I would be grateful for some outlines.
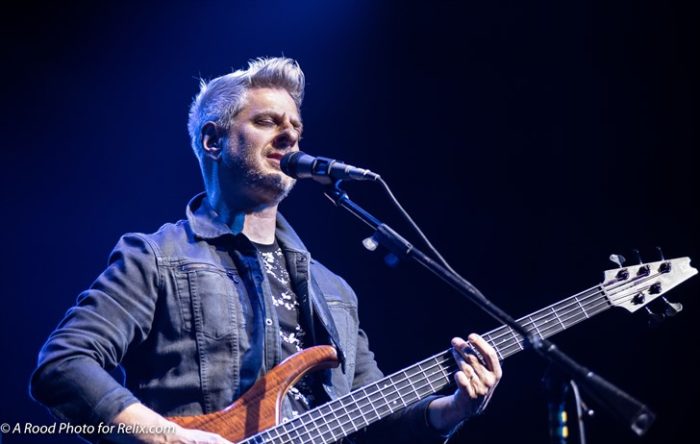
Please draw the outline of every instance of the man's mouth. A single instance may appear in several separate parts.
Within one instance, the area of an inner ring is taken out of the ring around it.
[[[275,169],[279,169],[281,168],[280,163],[283,156],[283,153],[277,152],[272,152],[268,154],[265,157],[270,165]]]

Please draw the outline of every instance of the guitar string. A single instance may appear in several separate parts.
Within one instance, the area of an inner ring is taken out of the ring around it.
[[[381,419],[379,416],[370,421],[366,418],[362,409],[365,407],[359,404],[363,401],[372,402],[372,395],[384,392],[380,401],[384,401],[385,404],[374,408],[382,409],[388,407],[391,414],[391,403],[396,404],[396,400],[391,401],[386,399],[386,395],[391,396],[397,394],[402,397],[401,390],[411,387],[411,390],[421,391],[431,385],[430,390],[415,400],[436,392],[432,386],[431,377],[439,374],[439,380],[450,382],[450,377],[445,375],[445,373],[451,373],[453,367],[456,371],[456,365],[450,356],[437,359],[431,368],[422,371],[426,373],[437,368],[439,368],[426,376],[419,373],[414,373],[392,383],[391,391],[385,390],[388,386],[385,384],[383,388],[354,401],[356,407],[349,409],[344,405],[333,406],[326,412],[321,412],[322,415],[329,415],[331,412],[335,418],[330,421],[338,424],[330,426],[327,422],[320,427],[324,426],[329,430],[323,431],[317,426],[313,424],[315,420],[314,418],[308,423],[303,423],[292,426],[290,430],[286,431],[280,437],[284,439],[288,438],[292,441],[281,441],[284,442],[294,442],[295,437],[291,435],[295,432],[296,438],[302,438],[302,435],[308,435],[312,439],[319,437],[324,440],[329,436],[335,441],[337,435],[346,437],[349,432],[345,428],[349,423],[352,427],[351,430],[354,431],[358,430],[356,423],[358,419],[362,419],[367,425],[374,421]],[[588,306],[593,315],[597,314],[607,309],[607,304],[602,304],[596,303],[594,307],[590,302]],[[420,382],[427,378],[428,382],[416,387],[415,382],[411,380],[417,376],[421,376]],[[572,325],[587,318],[586,316],[579,316]],[[575,319],[576,315],[565,319],[566,320]],[[407,405],[406,401],[401,399],[402,405]],[[309,424],[314,426],[311,430],[307,429]],[[548,328],[544,330],[547,334],[552,328]],[[311,436],[314,432],[318,433],[318,436]],[[300,433],[301,427],[305,430]],[[344,417],[348,419],[343,422]],[[599,295],[604,293],[599,292]]]
[[[655,274],[657,275],[643,276],[639,276],[632,281],[628,281],[620,283],[608,284],[609,289],[604,285],[600,285],[586,290],[557,303],[544,308],[528,316],[521,318],[520,321],[530,317],[531,321],[523,323],[523,326],[527,328],[540,320],[550,316],[553,313],[545,313],[551,309],[556,308],[560,312],[573,306],[577,310],[576,306],[580,303],[587,303],[586,300],[592,297],[597,297],[601,295],[601,290],[598,288],[605,288],[609,292],[617,290],[620,287],[630,286],[631,287],[640,285],[634,281],[641,279],[641,280],[646,280],[652,279],[661,274]],[[499,327],[508,331],[498,337],[500,339],[501,336],[508,336],[515,332],[507,326]],[[540,313],[545,315],[532,320],[532,316],[535,316]],[[578,297],[588,292],[589,294],[581,299]],[[561,307],[556,307],[558,305]]]
[[[588,302],[585,302],[589,309],[591,310],[595,310],[595,312],[591,316],[599,313],[604,310],[608,308],[608,304],[603,301],[603,304],[596,302],[595,306],[594,306]],[[371,402],[371,396],[377,393],[379,391],[376,391],[369,394],[365,394],[364,397],[362,397],[357,400],[353,399],[354,402],[358,404],[363,401],[367,401]],[[358,409],[354,409],[349,411],[347,411],[347,407],[344,405],[339,405],[339,407],[341,407],[347,412],[345,413],[340,415],[340,417],[347,416],[351,419],[351,413],[356,413]],[[396,382],[392,383],[392,385],[399,384],[408,381],[410,386],[411,384],[412,386],[412,381],[410,381],[410,378],[414,377],[418,374],[414,374],[407,377],[404,377],[403,380],[397,380]],[[543,330],[546,336],[553,329],[551,328],[557,329],[558,327],[556,324],[551,327],[547,327]],[[569,324],[569,326],[571,326],[587,318],[585,315],[584,317],[580,317],[580,319],[575,320],[574,323]],[[446,363],[444,362],[446,361],[450,361],[450,359],[445,360],[445,361],[434,364],[433,367],[437,366],[441,366]],[[605,294],[605,293],[599,290],[595,292],[594,291],[595,295],[600,296]],[[294,428],[288,432],[288,434],[292,432],[293,431],[297,433],[298,436],[298,432],[296,428]],[[327,413],[333,413],[336,418],[338,417],[333,410],[331,410]],[[619,293],[623,291],[625,291],[625,289],[621,289],[616,291],[615,292],[615,293]],[[568,321],[574,317],[569,317],[564,319],[564,321]],[[627,296],[623,296],[621,297],[617,297],[616,300],[619,300],[624,298]],[[342,426],[348,422],[340,424],[339,425],[342,431]],[[509,347],[501,348],[501,350],[502,350],[510,348],[512,346],[507,346]],[[624,285],[617,285],[617,287],[623,287],[627,285],[622,284]],[[521,347],[518,342],[517,344],[522,350],[522,345]],[[360,406],[359,410],[362,415],[362,413],[361,408]],[[306,424],[302,424],[304,428],[306,428]],[[605,307],[599,310],[597,309],[602,306],[602,307]],[[560,331],[569,327],[565,327],[562,329],[558,331]],[[616,287],[611,285],[611,289]],[[339,401],[343,398],[340,398],[336,401]],[[590,289],[589,288],[588,292],[594,289]],[[586,299],[579,301],[580,302],[586,301],[584,300]],[[587,291],[585,291],[579,294],[585,293]],[[417,388],[422,390],[422,387]],[[338,406],[333,408],[338,409]],[[635,293],[637,293],[637,290],[635,290]],[[588,298],[589,300],[590,298],[590,294]],[[484,335],[484,336],[488,335],[488,333]],[[403,371],[405,372],[409,369],[405,370]],[[612,291],[610,295],[611,297],[612,293]],[[519,342],[522,342],[522,338],[521,340]],[[509,355],[511,354],[508,351]],[[656,276],[651,277],[652,278]],[[548,307],[549,308],[553,306]],[[531,324],[535,322],[530,323]],[[421,364],[423,363],[422,361]],[[329,431],[330,433],[330,428]]]
[[[544,327],[545,332],[554,329],[558,329],[563,330],[574,324],[586,319],[591,310],[596,310],[600,307],[605,307],[590,315],[594,315],[605,309],[609,308],[610,305],[605,298],[599,296],[606,296],[604,292],[599,292],[594,296],[598,296],[593,302],[585,301],[585,308],[582,303],[582,310],[574,308],[561,313],[557,313],[557,316],[551,317],[551,320],[559,319],[558,323],[554,322],[549,325]],[[496,330],[506,329],[509,332],[505,334],[498,334],[499,343],[494,341],[496,346],[501,350],[507,349],[514,346],[512,344],[502,348],[500,345],[512,341],[514,336],[518,337],[515,344],[522,349],[520,342],[522,342],[522,337],[507,327],[503,326]],[[615,303],[619,303],[624,299],[632,300],[637,295],[639,290],[637,288],[630,294],[619,296],[620,293],[630,290],[625,289],[614,292],[609,292],[607,299]],[[559,325],[570,320],[572,316],[566,316],[572,312],[580,313],[583,312],[584,316],[581,320],[577,320],[573,323],[560,329]],[[505,336],[511,337],[501,341]],[[647,290],[650,286],[646,286],[643,290]],[[528,322],[528,327],[532,324]]]
[[[653,279],[664,273],[657,273],[657,274],[645,276],[638,276],[632,280],[606,285],[602,284],[598,286],[590,288],[570,297],[535,312],[530,315],[520,318],[519,322],[528,318],[532,320],[520,324],[527,328],[533,325],[538,321],[549,317],[553,314],[549,310],[555,308],[558,310],[557,315],[571,307],[578,310],[577,305],[585,303],[589,299],[598,297],[606,292],[623,291],[618,287],[635,287],[639,285],[638,280],[648,280]],[[510,336],[511,332],[517,334],[509,327],[504,325],[495,330],[503,329],[507,331],[493,339],[499,339],[504,336]],[[532,319],[532,317],[541,314],[545,315],[538,318]],[[590,293],[580,299],[578,298],[585,293]],[[601,292],[600,288],[605,290]],[[555,306],[562,305],[559,307]]]
[[[553,324],[542,329],[539,331],[541,337],[549,337],[555,334],[581,322],[606,310],[610,307],[605,301],[597,301],[588,305],[585,313],[579,312],[570,316],[562,318],[562,323],[566,322],[568,324],[564,327],[560,327],[559,324]],[[506,358],[524,349],[523,345],[524,339],[516,333],[518,339],[511,339],[502,342],[505,343],[511,342],[506,346],[496,345],[501,354]]]
[[[588,304],[587,300],[593,297],[598,298],[601,294],[600,290],[595,287],[568,298],[558,304],[565,303],[562,307],[558,308],[557,314],[562,315],[560,318],[568,315],[572,310],[579,312],[584,304]],[[530,315],[523,317],[518,320],[525,329],[528,329],[543,319],[549,320],[554,314],[548,311],[558,305],[556,304],[549,306]],[[493,342],[498,343],[508,341],[515,335],[522,337],[506,324],[482,336],[490,335]],[[590,293],[581,299],[576,298],[586,292]],[[539,314],[543,314],[543,316],[535,317]],[[499,341],[504,337],[505,341]],[[524,322],[525,319],[529,319],[528,321]],[[544,313],[546,311],[549,313]]]
[[[339,423],[335,428],[331,429],[328,425],[328,433],[332,435],[335,440],[335,435],[333,431],[339,428],[342,433],[346,433],[345,428],[344,428],[349,422],[353,424],[357,417],[353,419],[352,415],[359,412],[363,420],[369,424],[369,423],[365,417],[361,403],[363,401],[372,402],[371,395],[377,393],[375,392],[357,400],[353,399],[357,407],[349,411],[345,405],[341,406],[345,412],[338,415],[335,414],[336,411],[341,410],[336,407],[337,410],[330,409],[328,413],[334,412],[335,421]],[[412,379],[419,375],[418,373],[411,375],[407,375],[403,380],[399,380],[393,383],[395,389],[391,392],[387,392],[389,395],[398,393],[400,397],[402,395],[401,391],[407,387],[416,392],[421,390],[427,387],[427,385],[416,386],[414,381]],[[595,304],[587,303],[588,310],[591,314],[587,316],[579,316],[577,320],[575,315],[563,319],[563,321],[568,321],[575,318],[574,322],[558,331],[561,331],[577,323],[601,312],[609,308],[607,303],[602,304],[597,302]],[[428,385],[432,386],[430,379],[434,375],[443,373],[442,370],[446,364],[454,362],[450,357],[434,363],[433,367],[440,367],[441,370],[422,377],[428,379]],[[547,327],[541,331],[545,333],[540,335],[543,337],[550,336],[555,333],[550,334],[552,329],[556,329],[559,328],[555,325],[552,327]],[[435,390],[432,390],[417,398],[418,399],[422,399],[422,397],[435,392]],[[630,296],[619,296],[615,298],[618,301]],[[348,416],[348,421],[340,422],[344,416]],[[614,293],[620,293],[629,289],[620,289]],[[597,296],[604,295],[603,291],[598,291]],[[409,383],[401,387],[397,386],[403,383]],[[307,429],[306,434],[312,434]],[[298,433],[298,429],[294,429],[293,431]],[[405,401],[402,400],[402,404],[406,404]],[[306,423],[302,426],[306,429]],[[445,378],[442,374],[440,379]],[[377,420],[382,417],[378,417],[374,419]],[[376,410],[377,406],[372,408]],[[377,408],[381,409],[382,405]],[[405,370],[406,373],[409,370]],[[429,371],[430,369],[424,370]]]
[[[555,323],[550,326],[546,327],[542,330],[547,333],[556,330],[554,334],[578,323],[586,319],[610,308],[610,305],[606,302],[605,298],[599,298],[592,302],[587,302],[586,309],[583,317],[576,318],[576,315],[567,317],[562,319],[562,324],[565,320],[567,322],[573,319],[573,321],[561,329],[558,324]],[[608,294],[608,299],[616,303],[627,302],[622,300],[627,299],[631,300],[637,295],[639,290],[635,289],[632,293],[620,296],[619,294],[631,290],[629,289],[622,289]],[[516,346],[522,350],[522,337],[518,335],[520,339],[513,344],[503,347],[496,345],[503,354],[504,350],[509,356],[513,354],[509,349]],[[605,292],[599,292],[597,296],[604,296]],[[642,290],[646,290],[651,286],[647,286]],[[505,343],[512,340],[512,339],[501,342]],[[588,317],[585,315],[591,313]],[[569,309],[569,312],[574,311]]]
[[[432,364],[427,367],[410,375],[406,374],[403,378],[392,382],[381,380],[370,385],[335,400],[322,406],[315,410],[321,413],[322,417],[332,413],[335,418],[331,420],[340,421],[343,416],[347,416],[352,422],[352,415],[359,411],[361,415],[367,421],[364,417],[364,413],[360,404],[363,401],[367,401],[369,406],[374,410],[380,409],[387,407],[391,410],[390,400],[386,396],[398,393],[401,396],[401,390],[410,387],[411,391],[415,389],[420,390],[428,386],[427,385],[417,386],[410,379],[420,375],[421,379],[429,378],[439,374],[439,380],[447,379],[449,382],[449,378],[444,376],[445,371],[440,365]],[[357,407],[348,409],[344,402],[350,398]],[[433,387],[430,391],[419,396],[416,400],[420,399],[428,394],[433,393],[443,387],[436,389]],[[356,399],[350,396],[361,390],[366,392]],[[384,406],[376,406],[373,401],[385,401]],[[297,432],[299,428],[298,424],[285,434],[289,434],[293,431]],[[286,427],[292,422],[296,422],[302,417],[301,416],[281,426]],[[337,415],[341,408],[346,412]],[[382,398],[372,399],[376,395],[380,395]],[[348,422],[339,423],[339,427],[348,423]],[[306,428],[307,425],[302,422],[301,427]],[[311,424],[319,418],[312,418]],[[434,359],[430,358],[421,362],[430,361]],[[383,416],[377,416],[376,420],[381,419]],[[325,407],[329,411],[321,412]],[[329,427],[327,423],[320,426],[321,427],[325,426]],[[436,370],[431,373],[427,373],[432,370]],[[442,362],[449,362],[447,359]],[[390,392],[387,388],[393,389]],[[368,392],[371,388],[374,391]],[[330,429],[334,430],[338,427]],[[315,411],[310,411],[309,414]],[[402,386],[398,385],[405,384]]]
[[[391,385],[391,391],[387,391],[386,387],[376,393],[383,393],[381,399],[374,400],[370,397],[366,397],[359,400],[354,408],[349,409],[344,406],[341,414],[334,414],[334,419],[324,424],[328,430],[324,431],[319,428],[309,430],[306,424],[302,424],[303,433],[299,433],[299,427],[295,427],[297,438],[305,434],[314,439],[313,433],[316,432],[321,435],[330,434],[335,440],[338,429],[343,436],[382,418],[395,411],[397,407],[403,408],[424,397],[436,391],[435,387],[430,378],[436,382],[444,379],[443,371],[437,371],[427,375],[421,375],[428,383],[417,386],[406,379]],[[372,412],[376,417],[370,419],[365,415]],[[391,395],[398,395],[396,399],[391,399]],[[382,405],[377,405],[376,401],[383,401]],[[347,425],[351,426],[351,431],[346,430]],[[358,428],[358,418],[361,422]],[[362,401],[367,401],[363,406]],[[438,375],[438,379],[432,378]],[[401,393],[407,390],[407,394]],[[340,410],[336,406],[336,411]],[[424,388],[428,390],[423,392]]]
[[[340,401],[349,396],[350,394],[322,406],[306,413],[319,412],[323,415],[315,419],[310,414],[311,420],[307,424],[300,420],[305,414],[279,426],[285,430],[285,432],[272,439],[291,437],[292,431],[299,437],[303,434],[311,434],[314,430],[318,430],[320,434],[326,433],[330,433],[335,441],[336,437],[331,431],[339,429],[344,434],[349,433],[343,427],[352,423],[352,427],[356,427],[355,421],[360,418],[364,421],[364,425],[368,425],[380,419],[393,412],[392,405],[398,405],[396,400],[387,399],[386,395],[391,395],[398,394],[403,408],[419,400],[432,393],[434,393],[449,384],[449,376],[445,376],[446,370],[443,365],[433,364],[428,370],[438,370],[426,375],[428,369],[413,374],[395,382],[391,383],[391,388],[386,384],[373,392],[355,400],[353,398],[353,403],[357,406],[349,410],[346,405],[341,405],[329,407],[327,412],[322,412],[322,407],[330,406],[332,404],[341,404]],[[339,425],[331,427],[325,419],[326,423],[319,426],[315,425],[310,432],[306,426],[313,423],[318,419],[333,413],[334,418],[330,422],[336,421]],[[366,406],[370,406],[377,416],[373,420],[368,420],[365,416],[365,412],[361,409]],[[410,398],[401,393],[401,390],[409,388],[409,392],[414,392],[416,399],[407,404],[405,400]],[[372,396],[380,393],[381,397],[380,401],[384,401],[386,404],[377,406],[373,404]],[[417,386],[410,379],[420,375],[422,380],[427,380],[427,384]],[[442,381],[448,381],[441,387],[435,390],[433,382]],[[383,416],[376,411],[382,408],[389,408],[388,413]],[[440,364],[455,362],[450,359],[444,359]],[[295,422],[301,422],[291,427],[291,430],[287,430],[288,425]],[[325,425],[329,430],[325,432],[319,430]],[[424,389],[428,387],[428,391],[422,394],[417,392]],[[363,400],[369,402],[363,406],[360,404]],[[302,427],[306,430],[301,433],[298,432]],[[258,435],[249,438],[252,442]],[[347,417],[347,421],[341,422],[343,417]],[[339,414],[335,414],[342,409],[344,412]],[[429,380],[435,376],[439,376],[437,379]],[[274,430],[270,429],[267,431],[261,432],[261,434]],[[351,416],[359,412],[360,416]],[[403,383],[408,383],[402,386],[398,386]],[[390,391],[386,390],[388,388],[394,389]],[[379,385],[379,383],[375,383],[371,385]],[[355,428],[353,431],[359,430],[359,428]],[[244,443],[250,442],[247,439]],[[452,366],[456,368],[456,363]]]
[[[366,423],[368,421],[364,417],[364,413],[360,404],[363,401],[367,401],[368,403],[372,403],[372,396],[384,390],[380,389],[368,394],[366,393],[363,396],[357,399],[352,398],[353,402],[357,407],[350,410],[339,401],[345,400],[356,392],[353,392],[338,399],[332,404],[338,404],[338,406],[330,407],[331,403],[325,404],[330,408],[328,412],[322,414],[325,415],[332,412],[337,421],[344,416],[348,416],[350,422],[354,421],[351,416],[359,411],[359,412]],[[391,383],[394,389],[393,394],[397,393],[401,396],[400,390],[409,387],[418,394],[416,392],[428,386],[424,384],[421,386],[416,387],[414,382],[410,379],[423,374],[421,378],[426,379],[425,373],[438,367],[440,370],[427,375],[427,379],[437,374],[443,373],[444,365],[445,364],[452,361],[449,357],[440,361],[436,361],[436,363],[426,369],[422,369],[417,373],[410,375],[405,374],[403,378]],[[569,304],[569,306],[574,306],[581,303],[581,305],[586,304],[590,310],[596,310],[590,316],[597,314],[609,308],[607,303],[603,300],[591,304],[590,301],[585,300],[595,296],[604,296],[606,292],[594,289],[601,287],[599,286],[584,291],[565,300],[566,301],[577,298],[578,296],[588,292],[593,292],[582,299]],[[543,337],[552,336],[549,334],[552,329],[558,329],[561,331],[587,318],[586,316],[577,319],[573,316],[567,317],[558,317],[563,327],[563,322],[575,319],[573,323],[560,329],[555,323],[550,327],[546,327],[542,330],[538,330],[538,333]],[[645,276],[639,276],[632,281],[624,281],[620,283],[610,284],[608,285],[612,291],[608,290],[608,295],[611,300],[613,292],[617,294],[630,289],[623,289],[615,290],[616,287],[623,287],[627,286],[635,280],[653,279],[661,273],[653,275]],[[346,433],[342,426],[349,424],[347,421],[343,423],[340,423],[336,428],[332,429],[326,424],[329,429],[328,433],[330,433],[337,428],[340,427],[342,433]],[[299,436],[298,428],[298,424],[295,428],[294,425],[288,432],[286,429],[284,434],[279,436],[287,435],[291,435],[292,432],[296,432]],[[504,335],[500,335],[495,338],[491,338],[488,342],[492,344],[493,347],[498,347],[499,343],[495,343],[495,339],[500,339]],[[628,298],[633,298],[638,292],[638,290],[634,290],[635,295],[616,297],[615,302],[617,302],[621,299]],[[525,324],[523,326],[535,324],[539,320],[544,319],[544,317],[540,317]],[[535,314],[554,308],[557,304],[552,305],[532,314]],[[287,424],[303,419],[302,416],[308,416],[304,414],[287,423],[284,424],[283,427]],[[416,367],[426,361],[423,361],[401,372],[405,373],[410,369]],[[429,391],[415,400],[421,399],[421,398],[437,391]],[[341,416],[336,415],[336,411],[340,409],[341,408],[346,412],[339,415]],[[499,347],[501,351],[509,349],[513,345],[509,345],[506,347]],[[522,349],[522,346],[518,343],[523,342],[521,337],[520,341],[516,341],[516,345]],[[306,429],[308,424],[304,424],[303,421],[299,421],[304,429]],[[397,387],[397,385],[406,382],[409,384],[402,387]],[[503,326],[492,331],[494,332],[507,326]],[[318,418],[312,418],[311,424]],[[373,385],[379,386],[379,381]],[[444,351],[443,353],[436,355],[437,356],[444,355]],[[444,378],[444,375],[441,375],[440,379]],[[314,412],[315,409],[308,412],[309,413]],[[306,431],[307,434],[312,433],[307,430]],[[483,335],[486,337],[490,332]],[[432,386],[429,379],[428,384]],[[507,350],[508,355],[510,356],[510,352]],[[405,403],[402,399],[402,404],[406,404]],[[377,420],[381,418],[379,417],[374,419]],[[428,361],[432,359],[434,358],[428,358]],[[391,377],[387,377],[386,379],[391,379]],[[605,308],[598,309],[603,306]],[[366,388],[362,390],[366,392]],[[372,408],[376,410],[376,406]],[[638,284],[633,285],[638,287]],[[332,439],[335,439],[334,434]],[[584,315],[586,312],[584,308]],[[384,388],[388,386],[385,384]],[[563,310],[559,309],[562,313]],[[602,287],[606,287],[603,284]],[[545,332],[543,334],[539,332]],[[319,429],[319,433],[322,433]],[[243,442],[248,442],[247,440]]]

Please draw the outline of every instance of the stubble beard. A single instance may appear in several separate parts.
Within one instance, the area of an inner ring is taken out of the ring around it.
[[[249,196],[263,207],[279,204],[292,190],[297,180],[285,176],[281,171],[275,172],[265,172],[259,163],[259,159],[247,149],[246,151],[247,155],[233,158],[231,168],[235,174],[242,179],[240,183],[245,195]]]

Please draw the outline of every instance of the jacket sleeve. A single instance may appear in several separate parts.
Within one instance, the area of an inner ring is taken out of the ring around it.
[[[430,402],[439,396],[431,395],[391,415],[368,428],[365,436],[359,440],[377,443],[383,442],[410,443],[431,443],[444,441],[444,437],[436,430],[430,426],[427,420],[427,409]],[[359,328],[357,343],[356,368],[352,390],[356,389],[381,379],[384,375],[379,369],[375,360],[373,352],[369,348],[369,344],[367,336],[363,330]]]
[[[160,281],[156,254],[152,246],[142,235],[133,234],[122,237],[111,254],[108,266],[88,290],[80,294],[75,305],[68,310],[64,318],[51,334],[39,353],[38,365],[31,378],[30,391],[33,398],[44,405],[58,418],[76,424],[96,424],[111,421],[118,413],[129,405],[138,402],[132,393],[115,380],[109,373],[117,367],[129,349],[143,341],[149,333],[154,313]]]

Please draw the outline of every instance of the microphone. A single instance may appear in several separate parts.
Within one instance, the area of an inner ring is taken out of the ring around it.
[[[355,167],[335,160],[323,157],[315,157],[300,151],[285,154],[280,161],[280,166],[283,173],[297,179],[311,178],[325,185],[331,184],[336,181],[343,180],[371,180],[375,181],[380,179],[380,175],[376,174],[369,170]]]

